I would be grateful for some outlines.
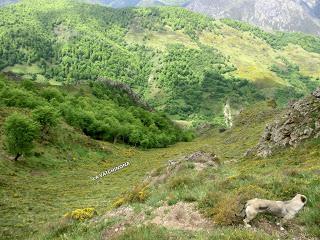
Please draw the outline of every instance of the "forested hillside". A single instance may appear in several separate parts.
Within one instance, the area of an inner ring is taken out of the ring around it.
[[[143,148],[161,147],[165,147],[178,141],[191,140],[193,134],[185,132],[168,119],[165,114],[149,111],[140,106],[132,100],[128,93],[121,89],[109,85],[102,81],[97,81],[75,87],[71,86],[57,87],[40,84],[40,85],[28,80],[21,81],[17,83],[6,80],[6,78],[0,75],[0,106],[4,108],[15,109],[23,113],[26,112],[26,116],[34,117],[39,115],[39,123],[48,122],[47,118],[58,119],[60,116],[65,122],[94,139],[112,142],[113,143],[120,142]],[[40,134],[44,140],[48,140],[47,131]]]
[[[291,98],[300,97],[314,89],[319,84],[320,68],[320,38],[300,34],[268,33],[254,27],[229,20],[216,21],[181,8],[170,7],[148,8],[113,9],[95,5],[80,4],[71,0],[45,1],[30,0],[7,6],[0,9],[1,18],[0,23],[0,67],[2,71],[15,73],[39,82],[49,82],[56,84],[94,80],[101,76],[111,80],[120,81],[128,84],[155,108],[169,113],[173,118],[183,120],[203,120],[223,124],[223,107],[227,102],[231,104],[232,111],[236,112],[248,104],[268,98],[276,100],[278,104],[283,104]]]

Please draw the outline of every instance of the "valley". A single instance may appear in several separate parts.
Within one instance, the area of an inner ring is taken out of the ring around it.
[[[115,235],[121,239],[127,239],[128,234],[134,239],[166,239],[170,236],[175,238],[186,239],[229,239],[229,237],[255,239],[274,239],[286,236],[298,235],[307,239],[313,239],[306,236],[319,236],[317,224],[319,214],[318,203],[319,189],[318,182],[319,160],[319,139],[309,140],[296,148],[279,151],[267,158],[243,157],[246,151],[256,145],[266,125],[283,114],[283,110],[274,109],[264,102],[260,102],[244,111],[236,118],[233,128],[221,134],[217,128],[189,142],[175,144],[167,148],[145,150],[120,144],[94,140],[82,133],[78,129],[68,125],[62,120],[46,142],[37,142],[32,154],[24,157],[17,162],[11,161],[7,153],[1,150],[1,181],[2,191],[1,200],[2,218],[7,220],[1,222],[1,236],[5,239],[21,238],[40,239],[57,239],[62,235],[68,239],[100,239],[106,229],[114,224],[119,223],[119,219],[91,222],[63,221],[63,215],[72,210],[93,207],[100,216],[114,208],[116,202],[140,184],[147,175],[155,169],[163,169],[169,161],[200,151],[217,154],[219,161],[219,167],[215,169],[207,168],[201,172],[194,171],[191,163],[161,184],[144,188],[146,196],[143,200],[135,200],[129,203],[137,212],[143,212],[150,208],[156,208],[166,201],[171,205],[181,202],[193,202],[208,219],[217,223],[209,232],[177,231],[173,228],[167,230],[153,226],[140,227],[133,225],[128,227],[128,232],[118,232],[125,236]],[[302,192],[308,196],[310,202],[304,211],[293,221],[284,235],[271,226],[266,228],[263,218],[253,223],[259,228],[258,232],[242,228],[241,224],[231,228],[228,218],[232,212],[224,210],[222,204],[228,199],[232,211],[237,211],[237,193],[243,199],[255,196],[288,199],[297,192]],[[107,169],[120,165],[125,162],[131,162],[128,167],[94,182],[90,178]],[[23,108],[6,107],[1,109],[1,126],[6,116],[13,111],[26,112]],[[305,225],[303,229],[295,230],[298,224]],[[216,211],[221,208],[219,215],[212,215],[212,211]],[[3,145],[3,134],[0,141]]]
[[[0,239],[63,240],[144,240],[155,239],[240,240],[290,239],[315,240],[320,239],[320,150],[320,37],[300,33],[267,31],[250,24],[230,19],[214,19],[175,5],[187,7],[196,1],[128,1],[22,0],[15,4],[6,4],[0,10]],[[281,231],[277,223],[279,218],[263,213],[252,221],[253,228],[244,228],[242,211],[248,199],[259,198],[285,201],[293,198],[298,193],[304,194],[308,200],[304,208]],[[316,15],[317,1],[303,1],[306,7]]]

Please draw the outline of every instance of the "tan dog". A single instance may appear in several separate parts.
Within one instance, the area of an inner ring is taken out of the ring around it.
[[[307,202],[307,197],[298,193],[292,200],[286,201],[274,201],[262,199],[258,199],[256,198],[248,201],[245,206],[244,211],[245,209],[246,218],[242,221],[244,221],[246,227],[250,227],[252,226],[248,223],[256,217],[258,213],[266,212],[277,216],[282,218],[279,224],[281,230],[284,230],[283,225],[285,223],[289,220],[294,218],[297,213],[302,209]]]

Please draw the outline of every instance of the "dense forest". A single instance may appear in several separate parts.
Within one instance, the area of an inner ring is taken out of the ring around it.
[[[120,142],[144,148],[161,147],[165,147],[178,141],[187,141],[193,138],[192,132],[182,130],[162,113],[149,111],[133,102],[129,95],[121,89],[109,87],[101,81],[75,86],[56,87],[44,84],[37,84],[30,80],[26,80],[15,82],[9,81],[4,77],[0,75],[0,106],[3,107],[15,108],[21,112],[28,118],[36,123],[38,130],[41,130],[39,136],[44,140],[50,140],[49,127],[60,121],[60,118],[70,125],[80,130],[85,134],[95,139],[113,142]]]
[[[305,50],[305,54],[320,54],[319,38],[301,34],[267,33],[255,27],[230,20],[217,21],[181,8],[172,7],[115,9],[94,5],[81,4],[71,0],[45,1],[30,0],[7,6],[0,9],[1,18],[0,23],[0,69],[22,75],[26,79],[30,79],[40,82],[52,81],[57,84],[96,80],[99,76],[127,84],[157,109],[164,111],[176,119],[202,119],[208,121],[214,121],[221,118],[224,104],[229,101],[235,110],[252,102],[267,98],[273,98],[282,105],[291,97],[299,97],[313,90],[319,83],[318,70],[312,70],[311,75],[302,74],[298,69],[295,74],[282,74],[278,71],[274,71],[279,65],[294,64],[285,57],[270,61],[265,69],[275,78],[281,79],[281,85],[272,86],[271,89],[266,90],[254,83],[255,74],[245,78],[237,75],[237,71],[250,71],[236,66],[241,60],[233,59],[220,49],[218,44],[209,44],[203,36],[208,33],[213,39],[225,34],[229,26],[241,32],[247,32],[255,38],[271,47],[272,51],[279,51],[282,55],[282,49],[291,44],[295,44]],[[262,81],[269,82],[261,76]]]

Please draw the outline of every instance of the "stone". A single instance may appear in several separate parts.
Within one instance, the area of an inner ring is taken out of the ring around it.
[[[315,97],[320,99],[320,88],[319,88],[313,92],[312,95]]]

